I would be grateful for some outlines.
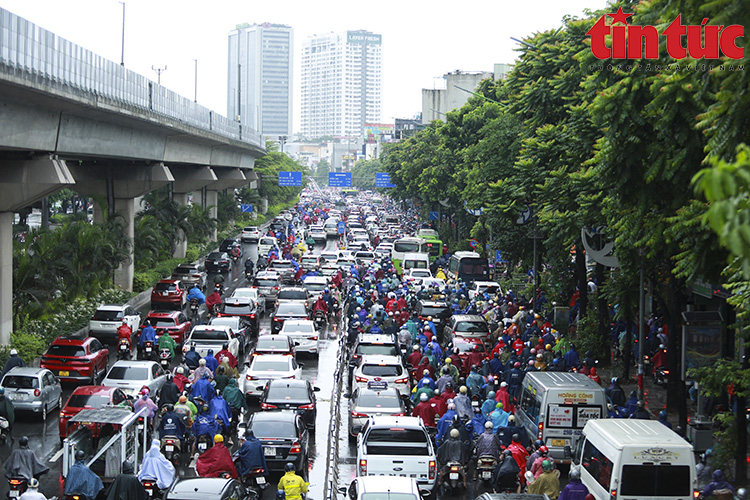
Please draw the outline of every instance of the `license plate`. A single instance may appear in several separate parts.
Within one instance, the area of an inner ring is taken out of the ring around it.
[[[9,496],[13,498],[14,497],[18,497],[20,492],[17,490],[10,490],[9,492]]]
[[[552,446],[565,446],[565,440],[563,439],[552,439],[551,442]]]
[[[483,471],[482,474],[482,478],[485,479],[490,479],[491,477],[491,472],[489,471]]]
[[[168,292],[162,292],[162,296],[167,296],[169,295]]]
[[[120,350],[124,351],[128,349],[127,345],[125,344],[121,344],[120,346]]]
[[[276,455],[276,451],[275,447],[264,447],[264,456],[274,456]]]
[[[257,476],[256,479],[257,484],[260,485],[266,484],[266,481],[265,477],[261,476]]]
[[[59,376],[69,376],[69,371],[59,371]]]
[[[449,475],[449,479],[452,480],[457,480],[459,476],[459,474],[457,473],[450,473]]]
[[[174,445],[167,445],[166,444],[165,449],[167,452],[171,452],[174,451]]]
[[[149,497],[153,495],[153,491],[150,489],[146,489],[147,493],[148,493]]]
[[[152,349],[148,347],[146,348],[146,352],[150,354],[152,351]]]

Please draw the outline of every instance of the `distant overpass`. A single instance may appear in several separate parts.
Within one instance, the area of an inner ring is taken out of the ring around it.
[[[264,140],[257,132],[210,110],[151,81],[0,8],[0,344],[7,344],[12,327],[13,294],[12,233],[13,213],[65,187],[108,202],[94,212],[100,217],[103,211],[125,215],[128,236],[133,237],[133,218],[137,210],[135,199],[156,188],[172,183],[176,202],[187,204],[187,193],[201,190],[206,206],[216,207],[219,190],[245,186],[256,187],[257,176],[253,173],[254,160],[266,154]],[[119,269],[114,282],[128,290],[132,288],[133,266],[132,262]],[[186,245],[184,241],[176,256],[184,256]]]

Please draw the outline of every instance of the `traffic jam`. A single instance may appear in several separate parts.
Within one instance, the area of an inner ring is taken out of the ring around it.
[[[199,262],[182,264],[153,287],[147,311],[124,304],[102,304],[91,318],[87,333],[56,338],[35,368],[11,356],[0,382],[0,435],[9,499],[40,491],[67,500],[106,498],[218,499],[385,498],[476,498],[487,493],[524,494],[517,498],[689,498],[695,493],[695,465],[689,443],[657,421],[642,419],[615,379],[603,382],[596,373],[597,361],[567,342],[552,325],[543,294],[528,298],[498,284],[500,271],[476,251],[452,251],[416,209],[403,210],[387,197],[370,191],[321,189],[315,183],[304,190],[298,203],[266,224],[246,227]],[[656,447],[670,455],[670,467],[650,467],[648,472],[660,486],[658,495],[633,478],[644,470],[632,457]]]

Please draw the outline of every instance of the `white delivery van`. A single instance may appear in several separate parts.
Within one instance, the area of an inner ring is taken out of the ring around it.
[[[404,272],[410,269],[429,269],[430,265],[429,260],[429,254],[425,253],[413,253],[405,253],[401,264],[402,272]]]
[[[595,499],[604,500],[616,499],[625,500],[688,500],[697,497],[694,453],[692,445],[658,421],[630,419],[604,419],[590,421],[585,425],[575,453],[573,463],[580,466],[581,479]]]
[[[518,407],[516,412],[518,425],[524,427],[531,441],[542,440],[549,450],[550,456],[559,461],[569,463],[571,458],[565,456],[565,448],[576,449],[584,425],[591,420],[607,417],[606,404],[606,397],[604,389],[586,376],[579,373],[557,372],[528,372],[522,383]]]

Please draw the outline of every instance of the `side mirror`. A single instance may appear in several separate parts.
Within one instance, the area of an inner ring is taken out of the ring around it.
[[[316,392],[320,392],[320,388],[316,386],[314,388],[313,386],[313,391]]]
[[[343,394],[343,397],[349,399],[351,397],[351,393],[350,393],[347,392]]]
[[[263,386],[256,386],[256,388],[254,388],[258,391],[262,391],[266,388]]]
[[[246,367],[249,368],[250,366],[250,365],[249,361],[246,361],[242,364]]]
[[[303,363],[298,363],[298,365],[300,368],[304,368],[305,364]]]
[[[345,487],[340,487],[339,489],[338,487],[338,492],[344,495],[347,495],[347,488]]]
[[[294,346],[299,346],[300,344],[300,342],[294,342]]]
[[[564,458],[568,459],[572,457],[572,453],[570,445],[566,445],[564,448]]]

